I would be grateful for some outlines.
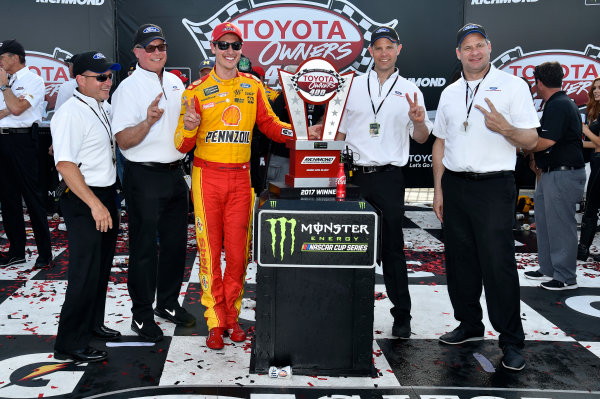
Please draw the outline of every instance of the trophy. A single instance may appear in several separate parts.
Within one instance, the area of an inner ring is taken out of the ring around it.
[[[311,58],[302,63],[295,74],[279,69],[280,80],[287,105],[291,122],[296,136],[296,141],[290,140],[285,144],[290,150],[290,173],[285,176],[285,185],[292,187],[335,187],[341,151],[344,147],[344,141],[335,141],[336,136],[354,75],[353,71],[341,75],[330,62],[322,58]],[[326,104],[326,109],[323,121],[323,132],[321,140],[308,140],[308,126],[305,103],[317,105]]]

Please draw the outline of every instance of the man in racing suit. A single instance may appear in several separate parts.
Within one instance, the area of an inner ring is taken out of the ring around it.
[[[223,349],[223,335],[226,329],[232,341],[241,343],[246,337],[245,331],[237,324],[244,289],[243,285],[248,259],[251,219],[255,194],[251,186],[249,166],[252,132],[255,122],[261,131],[275,141],[283,142],[294,137],[291,125],[279,121],[271,109],[263,86],[260,81],[250,74],[238,72],[237,64],[241,55],[242,33],[238,27],[230,23],[223,23],[216,26],[212,34],[211,49],[215,57],[215,66],[210,74],[191,84],[183,94],[181,114],[175,136],[175,147],[182,152],[188,152],[196,145],[192,178],[192,191],[194,206],[197,243],[200,261],[200,280],[202,287],[202,304],[207,308],[205,314],[209,331],[207,346],[212,349]],[[223,276],[221,269],[221,250],[223,246],[225,250],[226,269]],[[309,134],[314,138],[319,137],[318,129],[313,129]]]

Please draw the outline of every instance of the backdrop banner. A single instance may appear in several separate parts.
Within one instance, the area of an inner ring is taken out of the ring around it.
[[[132,50],[134,31],[143,23],[154,23],[163,27],[169,46],[167,69],[180,69],[189,79],[188,84],[198,78],[199,63],[212,55],[209,42],[211,29],[220,22],[231,21],[239,25],[244,37],[244,55],[256,66],[264,68],[266,85],[278,87],[278,69],[288,65],[299,65],[309,57],[324,57],[342,73],[350,71],[360,76],[372,67],[372,59],[367,49],[372,32],[380,25],[388,25],[397,29],[403,47],[396,63],[401,75],[414,82],[422,90],[430,117],[434,119],[441,91],[459,75],[460,67],[455,51],[456,31],[467,22],[481,23],[487,30],[492,46],[492,62],[497,68],[526,79],[533,85],[533,67],[545,61],[560,61],[565,71],[564,89],[579,107],[584,107],[591,82],[600,72],[600,46],[594,29],[600,16],[600,2],[591,0],[431,0],[410,1],[326,0],[302,1],[226,0],[222,1],[178,0],[170,3],[160,0],[0,0],[0,6],[11,11],[14,18],[5,18],[0,29],[0,40],[15,38],[26,47],[28,66],[46,80],[47,97],[46,120],[51,119],[58,87],[69,78],[64,59],[71,54],[95,49],[117,60],[123,67],[119,77],[123,79],[131,62],[135,61]],[[433,139],[423,145],[411,144],[411,158],[405,170],[407,187],[432,187],[431,146]],[[563,21],[570,21],[568,30],[556,28],[557,15]],[[536,105],[540,110],[543,102],[534,95]],[[27,17],[27,25],[35,28],[23,29],[23,20]]]

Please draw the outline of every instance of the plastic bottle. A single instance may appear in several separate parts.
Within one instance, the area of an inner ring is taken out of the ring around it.
[[[337,178],[336,196],[336,200],[341,201],[345,200],[346,194],[346,176],[344,170],[344,163],[340,161]]]

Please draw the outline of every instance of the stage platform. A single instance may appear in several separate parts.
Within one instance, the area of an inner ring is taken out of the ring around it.
[[[188,252],[185,281],[181,289],[181,304],[199,319],[195,327],[183,328],[157,318],[166,337],[157,344],[143,344],[131,330],[130,301],[127,290],[127,229],[123,219],[107,299],[106,324],[124,334],[119,346],[109,346],[97,340],[92,344],[109,351],[109,360],[98,364],[75,364],[53,360],[53,347],[59,314],[65,293],[67,264],[66,232],[57,229],[60,221],[50,220],[56,266],[49,270],[33,270],[36,253],[32,232],[28,229],[28,263],[0,269],[0,398],[74,398],[91,397],[114,398],[212,398],[221,397],[250,398],[309,398],[332,397],[416,399],[421,398],[543,398],[562,399],[600,397],[600,264],[592,261],[578,263],[579,289],[559,292],[546,291],[537,287],[538,283],[524,278],[523,272],[537,268],[535,230],[514,230],[521,287],[521,315],[526,335],[525,355],[528,366],[519,373],[505,372],[500,365],[501,353],[497,345],[498,334],[491,327],[484,308],[485,340],[458,346],[446,346],[438,343],[438,337],[456,326],[448,296],[444,267],[443,240],[440,225],[430,207],[423,205],[407,206],[404,229],[413,312],[411,340],[396,340],[391,335],[392,321],[380,268],[376,269],[373,363],[377,371],[377,377],[293,376],[289,379],[273,379],[265,375],[249,374],[250,354],[255,321],[256,264],[249,265],[240,323],[250,334],[245,343],[234,343],[227,339],[224,350],[212,351],[205,344],[207,329],[203,319],[193,223],[189,227]],[[0,250],[6,250],[8,241],[0,224]],[[591,252],[599,252],[598,237]],[[519,224],[529,224],[534,220],[524,219]]]

